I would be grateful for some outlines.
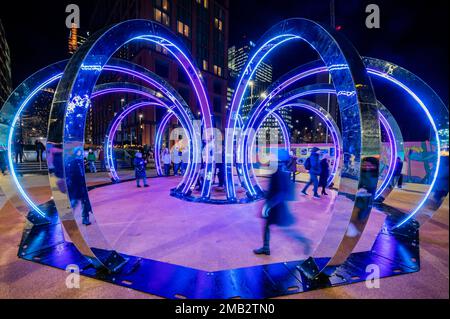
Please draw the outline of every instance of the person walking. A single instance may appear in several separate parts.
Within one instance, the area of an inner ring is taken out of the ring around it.
[[[89,149],[88,156],[87,154],[87,159],[89,167],[90,172],[93,173],[97,173],[97,170],[95,164],[96,158],[95,154],[92,149]]]
[[[135,174],[137,186],[139,188],[141,188],[140,184],[140,180],[142,180],[145,188],[150,187],[147,183],[146,167],[147,161],[143,159],[143,156],[141,152],[137,152],[135,155],[134,162]]]
[[[328,179],[330,175],[328,158],[326,157],[324,157],[320,162],[320,170],[321,168],[319,182],[319,187],[322,187],[321,195],[329,195],[326,193],[326,189],[328,185]]]
[[[162,157],[162,161],[164,166],[164,170],[165,176],[170,176],[170,172],[171,158],[170,153],[168,148],[166,148],[163,150]]]
[[[294,154],[294,151],[291,151],[290,154],[290,158],[288,164],[288,168],[292,175],[292,180],[295,184],[296,179],[297,167],[297,158]]]
[[[305,169],[309,171],[310,178],[308,183],[305,186],[301,192],[302,195],[308,195],[307,192],[308,188],[312,185],[313,185],[314,194],[313,197],[317,199],[320,199],[320,195],[318,194],[319,178],[321,171],[320,165],[319,154],[320,149],[316,147],[313,147],[311,153],[310,157],[305,161]]]
[[[178,176],[178,174],[181,168],[182,157],[182,153],[179,147],[180,146],[176,146],[173,151],[172,158],[173,158],[174,168],[174,176]]]
[[[282,227],[288,235],[304,243],[306,247],[306,253],[309,253],[310,247],[310,242],[299,233],[288,228],[295,223],[295,218],[292,214],[286,202],[289,201],[294,200],[295,194],[294,184],[291,180],[291,171],[289,170],[287,165],[290,159],[289,154],[284,150],[279,153],[278,164],[278,168],[274,174],[270,177],[269,189],[266,197],[266,201],[262,211],[262,217],[265,218],[263,232],[263,247],[253,250],[254,254],[259,255],[270,255],[270,225],[276,225]]]
[[[183,147],[182,153],[181,160],[182,158],[181,170],[181,174],[184,176],[186,172],[188,166],[189,160],[189,151],[187,147],[185,147],[184,149]]]
[[[101,167],[101,171],[106,171],[105,156],[105,155],[103,147],[101,147],[100,149],[99,147],[98,154],[98,160],[100,161]]]
[[[403,162],[400,157],[397,157],[396,161],[395,168],[393,175],[394,175],[394,184],[396,180],[396,182],[399,189],[400,188],[401,189],[403,185],[403,176],[402,172],[403,168]]]
[[[4,146],[0,146],[0,167],[1,171],[4,176],[6,175],[7,163],[7,155],[6,157],[7,152],[5,147]]]
[[[38,140],[35,141],[35,146],[37,158],[37,162],[42,162],[43,160],[43,152],[45,151],[45,147],[43,143]]]
[[[20,163],[23,163],[24,145],[23,141],[21,139],[17,139],[14,145],[15,156],[15,160],[17,164],[18,164],[20,160]]]

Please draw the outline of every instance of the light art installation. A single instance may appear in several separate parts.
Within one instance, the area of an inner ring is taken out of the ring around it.
[[[56,63],[32,75],[14,91],[1,110],[0,143],[6,146],[13,188],[1,177],[1,189],[12,198],[16,188],[30,210],[19,254],[22,258],[34,260],[37,253],[41,263],[64,268],[66,263],[57,258],[62,252],[67,260],[83,266],[82,274],[123,285],[133,271],[142,280],[133,283],[133,288],[169,297],[178,294],[193,298],[229,298],[237,296],[255,298],[276,296],[357,281],[349,273],[361,271],[364,264],[378,260],[377,254],[383,257],[386,244],[379,236],[372,250],[359,255],[353,251],[363,233],[376,198],[380,202],[389,195],[393,184],[394,158],[404,156],[401,132],[391,113],[377,100],[370,77],[380,78],[400,88],[415,100],[423,111],[433,130],[437,154],[432,181],[422,201],[407,215],[389,222],[390,238],[395,238],[397,231],[409,237],[407,244],[391,239],[390,243],[417,251],[417,228],[431,217],[448,194],[437,181],[445,168],[441,164],[441,132],[448,131],[448,108],[431,88],[415,75],[393,63],[371,58],[362,58],[351,44],[337,32],[312,21],[298,18],[283,21],[271,28],[261,39],[248,60],[239,80],[229,111],[225,139],[225,185],[227,197],[221,204],[232,204],[240,202],[236,195],[235,168],[242,186],[254,201],[262,197],[264,191],[251,178],[252,165],[250,161],[256,133],[267,116],[274,115],[281,126],[286,148],[290,148],[288,130],[276,111],[284,107],[301,107],[316,111],[330,130],[337,150],[332,179],[339,190],[333,204],[330,224],[318,247],[307,260],[255,267],[251,270],[233,270],[221,272],[213,279],[209,273],[124,255],[114,251],[102,234],[94,218],[88,232],[81,227],[81,216],[87,210],[91,210],[83,163],[84,136],[86,116],[93,99],[104,94],[131,93],[147,99],[132,102],[113,120],[106,138],[107,161],[113,177],[117,177],[111,149],[117,126],[126,115],[140,107],[151,105],[168,109],[158,128],[155,145],[160,150],[162,135],[171,117],[176,116],[189,137],[189,158],[188,169],[179,186],[170,192],[175,196],[187,200],[212,203],[211,192],[215,158],[207,150],[205,158],[205,179],[199,197],[195,198],[192,190],[197,181],[202,160],[202,147],[215,142],[213,118],[201,74],[180,39],[165,27],[152,21],[140,20],[126,21],[93,36],[67,61]],[[14,168],[12,146],[18,119],[33,98],[43,89],[58,83],[52,106],[47,143],[47,162],[53,200],[43,204],[35,203],[21,185]],[[110,58],[122,47],[134,41],[150,42],[164,48],[179,64],[186,74],[195,92],[201,112],[202,128],[196,127],[189,107],[172,87],[156,75],[135,64]],[[281,45],[290,41],[304,41],[321,56],[322,62],[313,62],[295,69],[274,83],[254,106],[245,122],[240,115],[243,99],[258,66]],[[381,125],[386,129],[391,151],[387,173],[380,185],[365,178],[367,174],[378,177],[379,171],[367,171],[366,163],[379,163]],[[341,120],[340,128],[322,108],[302,98],[317,94],[336,94]],[[151,86],[154,90],[130,83],[111,83],[96,85],[103,71],[127,74]],[[286,92],[289,86],[307,77],[327,72],[331,75],[333,85],[321,84]],[[418,266],[404,259],[403,273],[418,271]],[[170,281],[174,273],[181,273],[190,286]],[[400,267],[394,259],[382,270],[385,276],[392,274],[393,266]],[[61,224],[73,243],[64,242]],[[345,263],[349,260],[362,267],[350,269]],[[37,236],[42,229],[54,237]],[[157,172],[161,174],[161,165],[156,155]],[[357,235],[350,235],[349,228],[358,229]],[[162,275],[166,280],[163,288],[159,284]],[[396,210],[383,204],[377,208]],[[332,237],[330,227],[334,227]],[[288,288],[298,286],[297,290]]]

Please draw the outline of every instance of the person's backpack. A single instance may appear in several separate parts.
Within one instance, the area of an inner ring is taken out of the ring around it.
[[[304,166],[306,170],[310,170],[311,168],[311,161],[310,157],[308,157],[305,162],[304,165]]]

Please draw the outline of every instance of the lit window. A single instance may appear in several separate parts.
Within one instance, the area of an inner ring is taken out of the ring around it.
[[[203,6],[206,10],[208,7],[208,0],[196,0],[197,3],[201,5],[203,5]]]
[[[163,10],[168,11],[169,6],[168,4],[168,0],[163,0],[162,2],[162,6]]]
[[[222,76],[222,68],[216,65],[214,65],[214,74],[220,76]]]
[[[170,26],[170,20],[169,16],[165,13],[163,13],[162,16],[162,23],[166,25],[166,26]]]
[[[218,30],[222,31],[223,27],[223,23],[220,19],[216,18],[215,19],[215,26]]]
[[[208,61],[207,60],[203,60],[203,70],[206,71],[208,70]]]
[[[178,33],[182,34],[187,37],[190,37],[190,29],[188,25],[183,23],[180,21],[178,21],[177,27]]]
[[[161,20],[162,16],[162,12],[158,9],[154,9],[154,18],[157,22],[161,22],[162,18]]]

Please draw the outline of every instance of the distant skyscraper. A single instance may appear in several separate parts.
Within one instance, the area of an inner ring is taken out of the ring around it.
[[[5,31],[0,20],[0,108],[1,108],[12,90],[11,65],[10,51],[6,39]]]
[[[261,97],[272,83],[273,69],[272,65],[263,61],[257,68],[254,77],[250,83],[249,93],[245,96],[241,111],[241,115],[244,121],[246,120],[248,115],[257,99]],[[230,73],[229,87],[227,96],[228,98],[228,105],[230,105],[233,93],[240,75],[248,59],[251,52],[256,45],[251,41],[247,41],[237,46],[233,46],[228,49],[228,66]],[[292,130],[292,108],[283,108],[280,113],[286,124]],[[278,127],[276,119],[270,116],[261,128],[273,128]]]

